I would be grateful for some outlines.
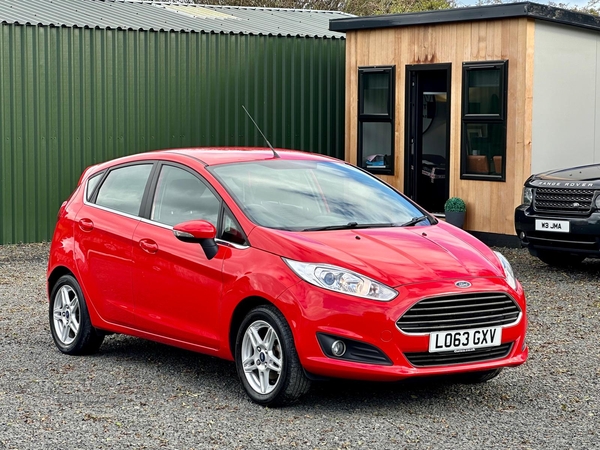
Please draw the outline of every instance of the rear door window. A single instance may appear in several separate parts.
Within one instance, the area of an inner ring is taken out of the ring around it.
[[[101,206],[132,215],[138,216],[139,214],[143,196],[153,164],[140,164],[122,167],[111,170],[100,187],[98,193],[95,203]]]

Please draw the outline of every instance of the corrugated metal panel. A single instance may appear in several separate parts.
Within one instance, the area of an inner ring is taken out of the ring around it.
[[[215,10],[199,6],[193,5],[167,4],[164,8],[188,14],[193,17],[206,18],[228,19],[231,20],[242,20],[231,15],[223,13]]]
[[[109,1],[87,0],[1,0],[0,5],[0,22],[10,24],[122,29],[127,30],[141,30],[245,34],[339,38],[344,38],[344,33],[329,31],[329,19],[354,17],[344,13],[327,11],[253,8],[206,6],[163,2]],[[207,17],[206,11],[211,11],[221,17]],[[194,9],[198,11],[197,15],[193,14]]]
[[[243,112],[241,105],[245,105],[274,145],[343,157],[344,137],[345,40],[161,32],[9,25],[2,24],[0,33],[0,243],[30,242],[50,239],[58,208],[71,192],[84,168],[92,164],[126,154],[161,148],[210,145],[264,145],[263,140]]]

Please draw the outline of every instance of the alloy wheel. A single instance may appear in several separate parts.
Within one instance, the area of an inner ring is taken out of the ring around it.
[[[80,314],[80,308],[79,299],[74,289],[68,285],[63,285],[56,294],[54,298],[53,313],[53,322],[57,337],[62,344],[66,346],[70,345],[76,338],[79,332],[81,315]]]
[[[280,340],[274,328],[268,322],[261,320],[257,320],[248,326],[244,334],[241,349],[242,364],[245,377],[251,388],[260,394],[269,394],[276,388],[280,380],[282,371],[283,359]]]

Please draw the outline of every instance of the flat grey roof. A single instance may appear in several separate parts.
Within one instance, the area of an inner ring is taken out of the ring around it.
[[[329,19],[355,17],[341,12],[272,8],[253,8],[199,5],[175,2],[120,0],[0,0],[0,23],[26,25],[111,29],[163,31],[261,35],[295,37],[345,38],[344,33],[329,30]]]
[[[358,30],[409,26],[414,25],[429,25],[458,22],[488,20],[524,17],[600,31],[600,17],[555,7],[529,2],[448,9],[415,13],[360,17],[333,19],[330,24],[330,30],[342,32]]]

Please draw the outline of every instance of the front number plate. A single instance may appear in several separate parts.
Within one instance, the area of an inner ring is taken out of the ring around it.
[[[552,220],[548,220],[536,219],[535,226],[536,231],[546,231],[555,232],[570,233],[570,225],[569,221]]]
[[[488,328],[450,331],[444,332],[435,332],[430,334],[429,347],[429,352],[460,351],[472,350],[478,348],[499,346],[501,343],[501,328],[496,327],[492,328]]]

